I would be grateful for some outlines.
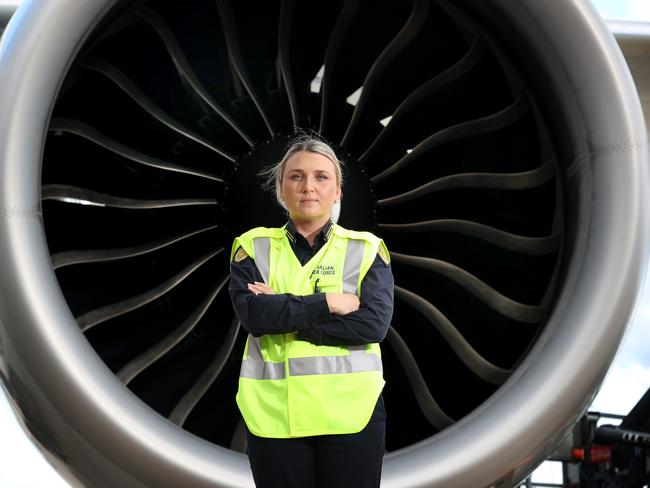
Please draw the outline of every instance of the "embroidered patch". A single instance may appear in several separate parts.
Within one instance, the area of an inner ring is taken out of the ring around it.
[[[242,261],[246,258],[249,257],[243,248],[244,247],[239,247],[234,257],[235,262],[238,263]]]
[[[378,251],[377,251],[380,257],[384,263],[388,266],[390,265],[389,257],[388,256],[383,246],[379,246]]]

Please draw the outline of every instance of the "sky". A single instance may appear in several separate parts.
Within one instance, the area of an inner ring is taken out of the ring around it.
[[[650,275],[642,291],[640,300],[623,343],[603,384],[589,410],[626,415],[650,386]],[[64,488],[68,486],[45,460],[23,431],[8,403],[4,390],[0,386],[0,458],[3,462],[0,471],[0,488],[34,488],[45,486],[52,488]],[[617,20],[650,22],[650,0],[593,0],[591,1],[606,20]],[[546,463],[533,476],[533,480],[538,482],[557,483],[561,482],[560,473],[557,463]],[[0,0],[0,5],[17,5],[21,0]]]
[[[592,2],[598,10],[602,17],[608,20],[618,20],[639,21],[650,22],[650,0],[592,0]]]

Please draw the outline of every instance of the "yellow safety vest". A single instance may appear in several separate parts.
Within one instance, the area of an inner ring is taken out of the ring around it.
[[[249,334],[244,352],[236,402],[250,431],[260,437],[285,438],[332,434],[356,433],[362,430],[368,422],[384,385],[380,348],[378,343],[356,346],[319,346],[296,338],[296,333],[255,336]],[[347,230],[333,223],[326,243],[303,267],[292,250],[285,228],[254,228],[234,240],[231,255],[231,261],[240,247],[253,259],[264,280],[275,292],[302,295],[312,294],[317,279],[319,291],[360,293],[360,284],[379,251],[386,260],[388,253],[382,240],[370,233]]]

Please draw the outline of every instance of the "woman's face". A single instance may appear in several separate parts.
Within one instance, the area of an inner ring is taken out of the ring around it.
[[[341,197],[341,189],[337,181],[334,163],[322,155],[305,151],[299,151],[291,156],[285,163],[281,183],[281,196],[289,212],[290,218],[294,221],[325,221],[329,219],[332,206]]]

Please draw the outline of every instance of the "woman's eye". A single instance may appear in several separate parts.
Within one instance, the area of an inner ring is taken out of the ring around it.
[[[301,179],[301,175],[293,175],[291,178],[292,180],[297,181],[300,179]]]

